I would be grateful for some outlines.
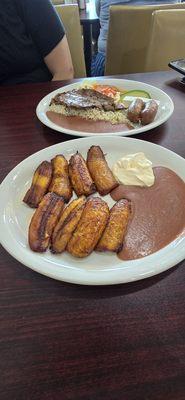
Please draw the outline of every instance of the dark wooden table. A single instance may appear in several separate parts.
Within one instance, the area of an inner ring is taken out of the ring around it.
[[[72,285],[53,280],[32,271],[13,259],[2,247],[0,253],[0,400],[185,400],[185,261],[166,272],[152,278],[130,284],[102,287],[89,287]],[[36,118],[35,109],[40,99],[49,92],[61,86],[60,82],[0,88],[0,175],[1,181],[11,169],[27,156],[43,148],[73,138],[66,135],[55,132],[43,126]],[[178,82],[178,74],[170,72],[129,75],[125,77],[150,83],[166,91],[174,99],[175,111],[169,121],[162,126],[142,135],[137,135],[137,139],[142,139],[157,143],[177,152],[181,156],[185,157],[185,87]]]
[[[92,50],[92,45],[93,37],[96,41],[98,39],[100,27],[99,19],[96,13],[95,2],[95,0],[88,0],[90,1],[86,3],[86,9],[82,10],[80,10],[80,20],[81,24],[83,27],[84,45],[84,49],[86,68],[87,76],[91,76],[91,65],[93,49]]]

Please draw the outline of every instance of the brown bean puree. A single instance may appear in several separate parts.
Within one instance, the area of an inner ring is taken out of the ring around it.
[[[60,114],[56,113],[53,111],[47,111],[46,114],[49,119],[54,123],[58,125],[62,128],[64,128],[77,131],[82,131],[92,133],[105,133],[116,132],[127,131],[131,129],[133,129],[131,125],[123,124],[111,124],[110,122],[106,121],[96,121],[84,119],[77,116],[67,116]]]
[[[171,170],[164,167],[154,167],[155,182],[153,186],[146,188],[131,186],[121,185],[111,192],[111,197],[117,201],[123,198],[130,199],[132,204],[132,215],[128,227],[123,249],[118,256],[124,260],[136,259],[146,256],[159,250],[174,240],[180,234],[185,235],[185,182]]]

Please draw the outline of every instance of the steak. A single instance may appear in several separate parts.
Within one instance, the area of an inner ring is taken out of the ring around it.
[[[117,105],[114,103],[114,99],[110,97],[96,91],[92,89],[85,89],[81,88],[83,89],[75,89],[71,91],[66,92],[57,94],[51,101],[51,104],[62,105],[63,105],[70,108],[80,109],[84,109],[95,108],[106,111],[113,111],[124,108],[123,106]]]

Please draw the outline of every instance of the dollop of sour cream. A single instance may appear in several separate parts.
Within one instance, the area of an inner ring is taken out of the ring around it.
[[[151,187],[154,183],[155,179],[152,167],[152,161],[148,160],[143,152],[137,152],[139,153],[125,155],[120,159],[113,165],[112,171],[116,179],[121,183],[127,185],[132,185],[144,187],[144,186]]]

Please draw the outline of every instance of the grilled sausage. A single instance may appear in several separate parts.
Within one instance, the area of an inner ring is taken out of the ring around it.
[[[97,197],[92,197],[87,201],[84,209],[79,223],[72,237],[68,243],[67,248],[68,252],[74,256],[82,258],[88,256],[92,252],[100,238],[104,230],[109,217],[109,209],[107,203],[101,199]]]
[[[101,195],[105,195],[109,193],[111,191],[118,186],[118,183],[112,173],[108,165],[104,155],[100,147],[98,146],[91,146],[91,147],[88,152],[87,157],[87,164],[88,168],[93,180],[94,180],[97,190]]]
[[[69,174],[72,185],[74,190],[78,197],[83,195],[87,196],[92,194],[97,191],[94,183],[89,173],[86,163],[81,154],[77,152],[77,153],[70,158],[69,165]]]
[[[151,100],[147,102],[144,108],[141,112],[141,123],[142,125],[146,125],[152,122],[153,122],[154,119],[157,113],[158,109],[158,105],[156,101],[155,100]]]
[[[47,161],[43,161],[38,167],[34,173],[31,186],[28,190],[24,197],[23,201],[31,207],[33,208],[38,207],[39,204],[42,199],[48,190],[52,177],[52,167],[51,163]]]
[[[145,105],[144,101],[141,99],[137,98],[131,102],[127,111],[127,115],[128,119],[132,122],[137,123],[141,120],[140,119],[141,112]]]
[[[61,216],[53,232],[51,243],[51,251],[54,253],[62,253],[65,249],[67,245],[67,244],[71,238],[74,231],[80,219],[85,205],[86,199],[85,197],[80,197],[80,198],[73,200],[65,209],[61,215]]]
[[[51,183],[49,187],[49,191],[57,194],[60,196],[62,196],[65,202],[68,202],[72,196],[72,187],[69,178],[68,162],[67,161],[63,155],[56,155],[51,161],[53,169],[53,174]]]
[[[118,252],[122,249],[124,237],[125,235],[129,218],[131,212],[130,203],[127,199],[121,199],[111,208],[110,213],[109,220],[101,238],[96,247],[96,250],[103,252],[105,251]]]
[[[62,197],[60,197],[54,193],[47,193],[44,197],[40,203],[33,216],[30,223],[29,230],[29,244],[31,249],[36,252],[44,252],[48,247],[53,230],[57,222],[62,210],[64,206],[64,201]]]

